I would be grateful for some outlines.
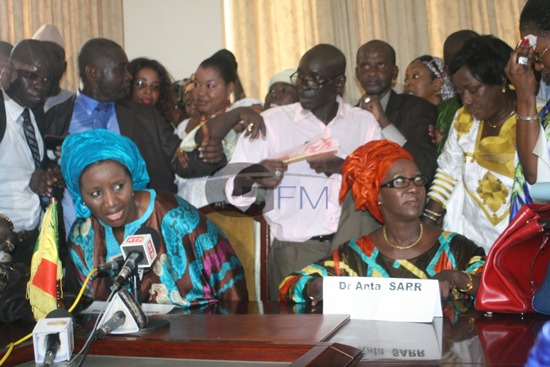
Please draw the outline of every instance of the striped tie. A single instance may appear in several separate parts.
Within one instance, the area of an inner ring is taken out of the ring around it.
[[[27,142],[33,158],[35,162],[36,168],[39,168],[41,164],[40,154],[38,145],[35,133],[35,129],[30,118],[29,109],[25,108],[21,116],[23,117],[23,125],[25,136]]]
[[[31,120],[28,108],[25,108],[21,116],[23,117],[23,126],[25,137],[32,154],[35,164],[35,168],[41,168],[41,162],[38,144],[36,139],[35,130]],[[45,211],[48,206],[50,201],[49,197],[44,196],[40,196],[40,204],[43,211]]]

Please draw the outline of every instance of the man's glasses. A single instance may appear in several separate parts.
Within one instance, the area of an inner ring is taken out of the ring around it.
[[[134,87],[138,88],[139,89],[144,89],[148,87],[149,87],[154,91],[160,91],[160,85],[158,84],[149,84],[146,82],[142,80],[139,80],[134,83]]]
[[[550,47],[550,45],[549,45],[540,53],[538,53],[534,52],[533,62],[538,64],[542,63],[541,60],[543,56],[547,51]]]
[[[424,186],[426,185],[428,181],[426,177],[421,175],[419,175],[411,178],[403,177],[398,177],[380,186],[382,188],[405,188],[409,186],[410,182],[413,182],[414,185],[419,186]]]
[[[305,77],[302,73],[298,72],[293,73],[290,77],[291,82],[295,85],[301,85],[305,84],[309,89],[317,90],[327,83],[341,76],[341,74],[332,77],[326,80],[322,81],[317,77],[314,79]]]

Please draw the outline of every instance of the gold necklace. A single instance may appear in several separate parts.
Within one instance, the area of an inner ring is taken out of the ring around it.
[[[423,225],[424,224],[420,223],[420,232],[419,236],[414,242],[407,246],[400,246],[390,241],[387,236],[386,227],[384,224],[383,229],[383,234],[384,238],[388,245],[394,248],[402,250],[411,248],[418,244],[422,238],[423,234]]]
[[[497,128],[498,126],[498,124],[493,124],[488,120],[484,120],[484,122],[485,122],[492,128]],[[512,110],[510,114],[508,116],[503,122],[502,124],[508,120],[515,112],[515,110]]]

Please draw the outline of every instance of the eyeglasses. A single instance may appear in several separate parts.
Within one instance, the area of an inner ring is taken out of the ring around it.
[[[341,76],[341,74],[332,77],[326,80],[320,81],[317,76],[315,79],[311,78],[306,78],[302,73],[298,72],[293,73],[290,77],[291,82],[296,85],[301,85],[305,83],[306,86],[311,89],[316,90],[320,89],[324,85],[337,78]]]
[[[160,91],[160,85],[158,84],[149,84],[146,82],[142,80],[139,80],[134,83],[134,86],[139,89],[144,89],[149,87],[154,91]]]
[[[411,178],[403,177],[398,177],[380,186],[382,188],[405,188],[409,186],[410,182],[413,182],[414,185],[419,186],[424,186],[426,185],[428,181],[426,177],[421,175],[419,175]]]
[[[540,53],[538,53],[534,52],[533,62],[539,64],[543,62],[541,60],[543,56],[547,51],[550,47],[550,45],[549,45]]]

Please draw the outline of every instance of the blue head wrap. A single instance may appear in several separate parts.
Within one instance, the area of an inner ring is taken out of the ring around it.
[[[99,161],[112,160],[121,164],[129,170],[132,178],[133,188],[137,190],[141,190],[145,189],[149,181],[149,176],[147,172],[145,162],[141,156],[137,147],[130,139],[119,135],[111,131],[103,129],[96,129],[67,136],[62,146],[61,165],[62,172],[67,187],[71,193],[75,207],[76,217],[83,218],[91,217],[91,213],[87,206],[85,205],[80,192],[80,177],[83,171],[90,165]]]

